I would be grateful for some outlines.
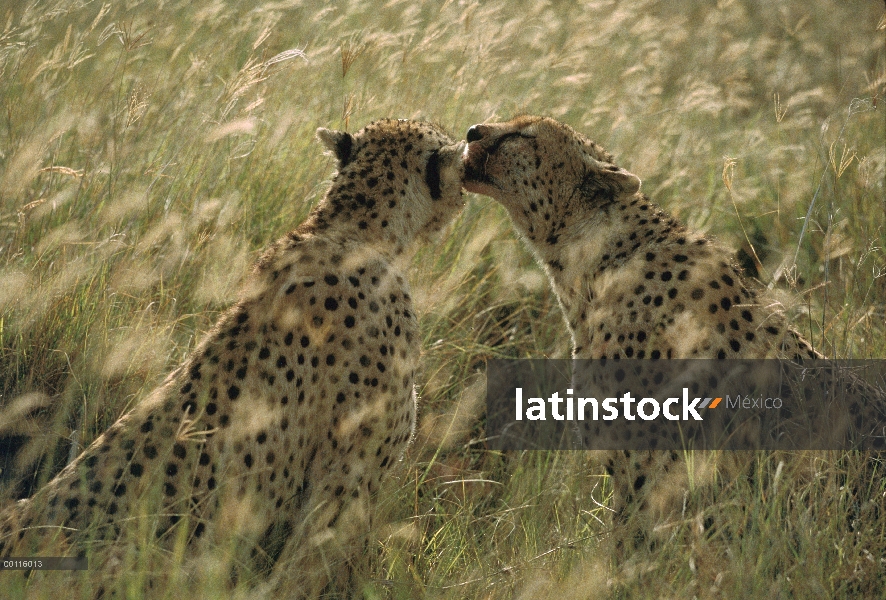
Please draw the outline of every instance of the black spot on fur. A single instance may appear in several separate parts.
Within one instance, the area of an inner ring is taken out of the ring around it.
[[[429,189],[432,200],[440,199],[442,192],[440,185],[440,174],[439,153],[436,149],[430,156],[426,165],[425,178],[425,182]]]

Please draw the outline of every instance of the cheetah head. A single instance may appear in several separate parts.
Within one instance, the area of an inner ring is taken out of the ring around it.
[[[467,132],[468,145],[464,153],[465,171],[464,187],[469,191],[491,196],[505,206],[516,226],[531,239],[553,236],[571,219],[638,192],[640,185],[639,177],[612,164],[612,157],[596,144],[567,126],[548,118],[532,116],[522,116],[507,122],[474,125]]]
[[[317,129],[317,136],[338,162],[338,170],[329,197],[339,212],[349,213],[360,229],[380,239],[401,240],[429,237],[449,222],[463,206],[462,190],[464,142],[455,142],[437,125],[418,121],[385,119],[371,123],[355,134],[323,128]]]

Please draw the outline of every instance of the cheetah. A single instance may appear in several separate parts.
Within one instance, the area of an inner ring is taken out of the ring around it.
[[[573,345],[574,359],[788,358],[792,359],[823,358],[804,338],[788,326],[784,315],[766,301],[763,287],[745,276],[722,246],[702,234],[688,230],[639,191],[641,183],[637,176],[613,164],[613,156],[565,124],[544,117],[522,116],[507,122],[474,125],[468,130],[465,154],[465,189],[492,197],[506,208],[514,227],[545,271],[558,298]],[[631,451],[606,451],[602,461],[611,478],[613,489],[612,508],[622,523],[629,515],[642,531],[627,534],[639,539],[663,517],[679,513],[687,472],[683,453],[651,450]],[[660,501],[661,488],[672,490],[672,501]]]
[[[0,556],[34,556],[53,543],[93,556],[122,539],[126,520],[135,520],[162,544],[224,551],[235,538],[258,574],[270,575],[298,597],[317,597],[327,584],[328,559],[344,560],[368,525],[368,502],[412,438],[416,417],[416,397],[413,380],[420,352],[419,330],[404,271],[416,243],[429,239],[462,209],[463,142],[455,143],[437,125],[404,120],[380,120],[353,134],[321,128],[316,135],[338,162],[328,193],[301,224],[261,254],[238,299],[184,362],[157,389],[117,421],[44,488],[7,510],[0,523]],[[240,554],[228,563],[242,563]]]

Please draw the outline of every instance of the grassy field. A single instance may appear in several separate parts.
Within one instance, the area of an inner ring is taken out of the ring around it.
[[[886,358],[886,40],[886,14],[881,1],[767,3],[761,0],[593,2],[372,2],[165,0],[111,3],[83,0],[0,0],[0,452],[2,497],[21,497],[50,476],[165,377],[236,296],[239,282],[262,247],[298,224],[326,188],[334,166],[312,137],[318,125],[355,131],[378,117],[436,120],[460,138],[471,124],[527,111],[562,119],[601,144],[642,179],[644,191],[687,224],[710,233],[734,248],[818,349],[831,357]],[[841,597],[886,594],[886,480],[863,469],[857,455],[758,456],[756,477],[730,482],[698,512],[662,526],[660,547],[617,565],[611,559],[612,521],[606,510],[608,482],[593,455],[578,452],[501,454],[485,450],[482,435],[485,360],[492,357],[567,357],[570,343],[548,282],[513,234],[503,210],[485,197],[468,197],[466,209],[437,245],[420,250],[410,273],[424,338],[421,419],[416,441],[379,498],[380,527],[356,567],[362,598],[432,598]],[[711,535],[698,526],[712,516],[727,524]],[[119,581],[121,591],[138,579],[137,570]],[[73,574],[69,597],[85,596]],[[182,597],[180,587],[150,597]],[[12,581],[12,573],[0,573],[0,589]],[[20,580],[8,593],[25,596]],[[194,598],[210,593],[194,583]]]

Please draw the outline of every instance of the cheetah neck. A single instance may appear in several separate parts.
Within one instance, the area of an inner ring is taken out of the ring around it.
[[[757,282],[745,277],[727,249],[700,233],[689,231],[641,193],[602,198],[563,186],[534,193],[523,188],[519,194],[499,194],[496,198],[508,209],[512,222],[547,273],[564,314],[576,358],[764,358],[776,356],[815,358],[820,355],[798,334],[789,327],[780,303],[770,298]]]
[[[587,211],[579,211],[557,232],[555,244],[546,235],[525,236],[549,278],[562,308],[570,332],[574,340],[576,325],[605,298],[614,281],[642,277],[637,271],[645,261],[644,256],[669,247],[684,248],[691,254],[701,240],[708,243],[701,234],[692,234],[640,193],[620,200],[608,206]]]
[[[315,208],[307,220],[292,233],[305,237],[322,237],[342,245],[362,247],[373,250],[388,259],[407,259],[413,255],[418,246],[416,242],[421,236],[422,230],[432,218],[420,198],[412,202],[413,209],[405,211],[387,205],[388,200],[361,193],[354,194],[361,199],[344,206],[339,199],[341,192],[334,187]],[[408,196],[400,202],[410,203]]]

